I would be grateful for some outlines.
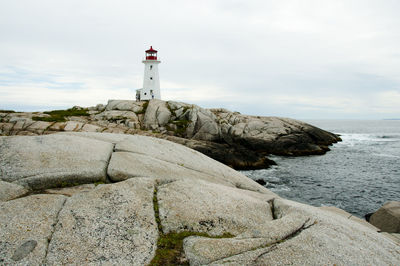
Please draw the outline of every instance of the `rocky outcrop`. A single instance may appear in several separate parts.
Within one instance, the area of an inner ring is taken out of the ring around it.
[[[322,265],[367,265],[396,265],[400,259],[400,246],[372,228],[337,211],[321,209],[283,199],[236,171],[198,152],[166,140],[137,135],[67,132],[40,136],[18,136],[0,137],[0,191],[11,191],[0,203],[0,264],[9,265],[102,264],[145,265],[155,261],[165,261],[164,254],[172,254],[174,263],[189,263],[193,265]],[[170,242],[182,244],[165,245]],[[176,240],[179,235],[183,242]]]
[[[328,146],[340,140],[338,136],[305,123],[293,119],[273,117],[250,116],[222,109],[205,109],[195,105],[171,101],[152,100],[148,102],[139,102],[127,100],[110,100],[106,106],[99,105],[85,109],[76,106],[72,110],[88,110],[83,115],[77,116],[65,112],[64,121],[55,120],[51,112],[39,113],[0,113],[0,135],[37,135],[53,133],[58,131],[77,132],[100,132],[149,135],[170,140],[185,145],[236,169],[258,169],[265,168],[274,163],[266,157],[270,154],[292,156],[323,154],[329,150]]]
[[[371,224],[381,229],[382,231],[390,233],[396,233],[400,234],[400,202],[396,201],[389,201],[391,202],[387,202],[380,208],[374,213],[370,216],[369,221]]]

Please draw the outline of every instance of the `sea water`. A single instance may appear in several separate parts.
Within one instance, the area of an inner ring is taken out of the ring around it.
[[[283,197],[315,206],[335,206],[355,215],[361,217],[368,213],[375,211],[387,201],[400,201],[400,120],[307,120],[308,123],[331,132],[341,134],[342,142],[333,145],[328,153],[321,156],[287,157],[274,156],[268,157],[276,162],[277,166],[262,170],[242,171],[245,175],[255,180],[264,180],[267,188]]]

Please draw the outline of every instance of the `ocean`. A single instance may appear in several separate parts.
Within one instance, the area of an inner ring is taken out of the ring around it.
[[[335,206],[359,217],[364,217],[364,215],[375,211],[388,201],[400,201],[400,120],[305,120],[305,122],[334,133],[341,135],[342,141],[330,147],[331,151],[324,155],[320,156],[290,157],[270,156],[278,165],[268,169],[244,171],[240,171],[254,180],[263,179],[266,183],[266,187],[282,197],[316,206]]]

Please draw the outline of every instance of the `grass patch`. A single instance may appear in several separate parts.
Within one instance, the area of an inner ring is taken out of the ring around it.
[[[10,110],[0,110],[0,113],[16,113],[16,111]]]
[[[93,185],[97,186],[101,184],[107,184],[103,181],[97,181],[93,183],[95,184]]]
[[[177,136],[179,136],[183,137],[185,135],[186,131],[187,128],[190,122],[189,120],[176,120],[171,122],[177,126],[176,130],[174,131]]]
[[[83,109],[79,109],[74,107],[66,110],[57,110],[44,112],[44,114],[47,114],[51,116],[49,117],[42,117],[36,116],[32,117],[32,120],[37,121],[56,122],[65,122],[67,116],[89,116],[88,110],[87,108]]]
[[[156,253],[153,259],[149,265],[155,266],[156,265],[189,265],[189,263],[185,257],[183,249],[183,241],[186,237],[193,236],[198,236],[212,238],[231,238],[235,236],[227,232],[218,236],[211,236],[206,233],[195,232],[191,231],[175,232],[171,232],[164,235],[161,221],[159,215],[159,209],[157,197],[157,189],[155,188],[153,196],[153,206],[155,215],[155,219],[157,223],[159,234],[159,238],[157,242],[157,248]]]
[[[146,111],[148,107],[149,103],[149,101],[145,101],[142,107],[142,110],[141,110],[135,113],[138,114],[144,114]]]

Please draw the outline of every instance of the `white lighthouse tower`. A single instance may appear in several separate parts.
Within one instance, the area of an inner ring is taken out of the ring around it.
[[[152,48],[151,45],[150,49],[145,51],[145,56],[146,54],[145,60],[141,61],[144,63],[145,67],[144,71],[143,88],[136,91],[136,99],[140,101],[144,100],[157,99],[161,99],[160,90],[160,86],[158,68],[158,64],[162,62],[157,60],[157,51]]]

